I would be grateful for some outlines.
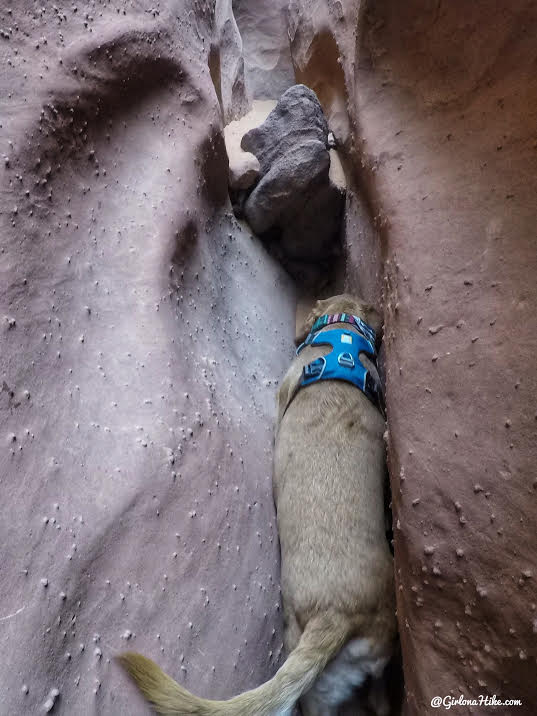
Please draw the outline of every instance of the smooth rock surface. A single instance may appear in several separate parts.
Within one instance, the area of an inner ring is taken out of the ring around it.
[[[215,34],[213,38],[209,55],[209,66],[211,75],[222,110],[224,125],[240,117],[251,109],[251,100],[247,88],[245,73],[242,37],[239,32],[232,6],[232,0],[215,0]]]
[[[180,682],[204,696],[226,698],[267,679],[282,661],[279,600],[279,557],[271,483],[272,439],[275,385],[293,353],[294,288],[283,271],[233,218],[227,195],[228,167],[222,132],[222,116],[211,78],[209,56],[217,25],[209,2],[160,2],[154,11],[120,1],[84,6],[58,0],[55,4],[22,2],[0,9],[2,66],[1,123],[0,354],[0,486],[2,493],[0,596],[0,634],[4,657],[0,664],[0,713],[21,716],[43,712],[73,716],[92,714],[141,716],[149,711],[111,657],[130,648],[151,656]]]
[[[290,53],[287,16],[288,10],[288,0],[233,0],[233,10],[243,43],[245,62],[245,71],[248,90],[253,99],[266,100],[277,98],[287,89],[296,82]]]
[[[488,0],[472,4],[379,1],[363,13],[350,3],[291,0],[291,46],[298,79],[316,89],[332,129],[346,104],[348,133],[339,146],[348,176],[346,219],[347,285],[370,298],[381,297],[384,305],[389,431],[387,435],[393,498],[398,609],[406,683],[405,713],[417,716],[439,712],[430,705],[433,696],[475,698],[496,695],[498,699],[521,699],[522,707],[495,707],[504,714],[533,715],[537,701],[536,671],[535,524],[537,517],[535,469],[537,306],[535,233],[537,78],[537,7],[529,0],[505,7]],[[492,706],[453,706],[458,714],[490,713]],[[328,67],[340,67],[331,80]]]

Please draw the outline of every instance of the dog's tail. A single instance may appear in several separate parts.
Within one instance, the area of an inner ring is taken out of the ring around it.
[[[261,686],[226,701],[214,701],[196,697],[178,684],[168,676],[151,660],[139,654],[127,652],[116,658],[158,714],[165,716],[270,716],[290,710],[301,696],[311,687],[330,659],[334,657],[350,637],[351,629],[350,621],[342,614],[324,614],[312,618],[305,628],[298,644],[272,679]]]

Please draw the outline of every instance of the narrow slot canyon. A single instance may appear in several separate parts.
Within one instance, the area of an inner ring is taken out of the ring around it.
[[[224,700],[267,681],[284,662],[278,533],[271,486],[276,390],[294,354],[297,329],[315,299],[347,291],[379,307],[384,319],[381,364],[387,411],[386,436],[400,651],[390,671],[390,713],[410,716],[437,713],[436,696],[460,715],[490,713],[489,696],[522,704],[497,707],[499,714],[529,716],[536,710],[535,430],[537,426],[535,193],[537,186],[537,6],[526,0],[505,7],[488,0],[472,3],[311,0],[114,0],[44,3],[22,0],[0,8],[0,45],[3,61],[0,125],[0,318],[1,322],[0,477],[3,498],[0,630],[5,655],[0,668],[0,714],[145,714],[149,711],[113,659],[125,649],[147,654],[186,688],[203,697]],[[343,716],[367,716],[374,711],[350,706]]]

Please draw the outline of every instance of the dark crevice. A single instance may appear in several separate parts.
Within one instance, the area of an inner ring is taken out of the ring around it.
[[[210,76],[213,84],[220,108],[222,117],[224,116],[224,108],[222,96],[221,79],[221,69],[220,48],[216,45],[212,44],[210,50],[208,60]]]

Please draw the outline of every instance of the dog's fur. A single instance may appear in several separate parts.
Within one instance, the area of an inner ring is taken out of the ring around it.
[[[262,686],[224,702],[197,698],[177,684],[147,658],[129,652],[118,659],[159,714],[210,716],[290,716],[298,699],[304,716],[336,716],[339,708],[368,677],[379,680],[394,648],[396,630],[392,560],[384,530],[384,472],[383,417],[364,394],[351,384],[340,381],[321,381],[297,392],[303,366],[331,348],[308,346],[296,357],[283,380],[278,395],[278,417],[274,464],[274,489],[282,558],[282,591],[285,623],[284,640],[289,657],[273,678]],[[350,296],[344,295],[318,302],[305,323],[303,339],[319,315],[345,312],[360,316],[375,329],[380,330],[380,318],[373,308]],[[356,330],[351,324],[341,324],[347,330]]]

